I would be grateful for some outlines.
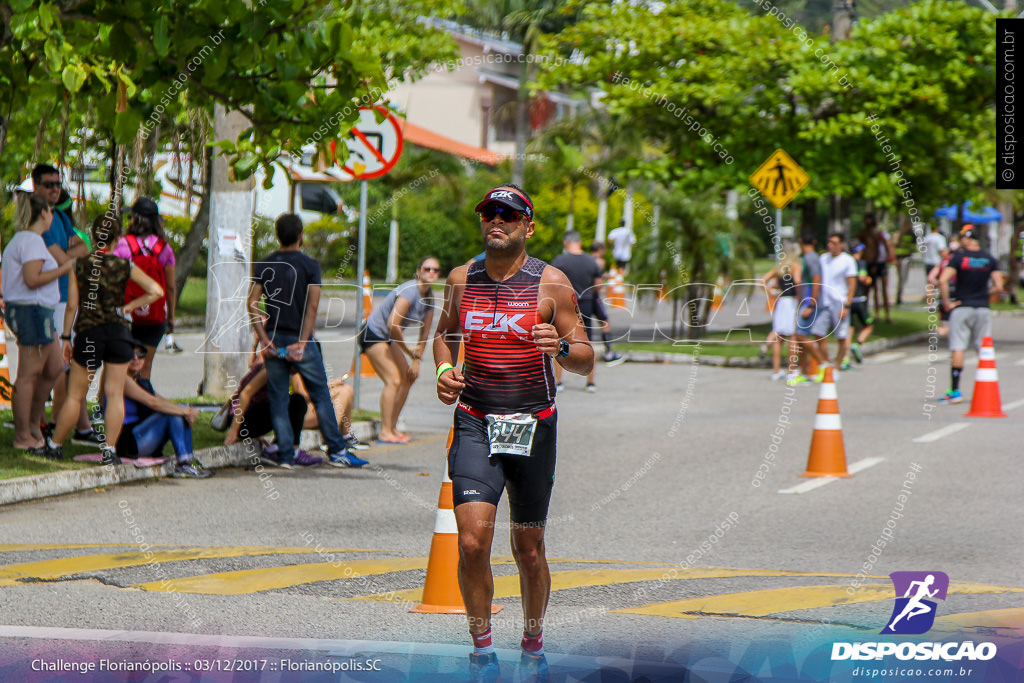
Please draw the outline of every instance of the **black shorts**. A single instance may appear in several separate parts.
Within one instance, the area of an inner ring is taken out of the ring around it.
[[[885,261],[880,263],[867,264],[867,270],[869,275],[872,279],[874,281],[882,277],[887,277],[888,265]]]
[[[856,301],[851,303],[849,311],[851,322],[863,328],[874,324],[873,318],[869,313],[867,307],[866,302],[862,301]]]
[[[455,507],[468,502],[485,502],[498,506],[503,490],[508,489],[511,521],[515,523],[542,526],[546,520],[554,482],[556,455],[557,411],[538,421],[530,456],[501,455],[490,457],[485,419],[470,414],[461,408],[456,408],[454,416],[454,436],[448,455],[448,472],[453,484],[453,498]]]
[[[595,300],[589,298],[578,301],[580,312],[583,318],[584,324],[587,330],[588,338],[593,341],[600,337],[601,323],[595,314]]]
[[[92,327],[77,333],[74,338],[73,345],[73,360],[90,371],[97,371],[102,363],[111,363],[115,364],[128,363],[134,355],[134,347],[131,340],[131,333],[124,325],[117,323],[112,323]]]
[[[160,342],[166,331],[166,322],[154,324],[145,324],[133,322],[131,326],[131,333],[133,338],[141,342],[148,347],[158,347]]]
[[[608,322],[608,316],[603,303],[599,296],[593,299],[593,316],[600,321],[604,322]]]
[[[391,339],[388,337],[382,337],[365,326],[360,329],[358,339],[360,347],[364,353],[372,346],[378,343],[391,343]]]

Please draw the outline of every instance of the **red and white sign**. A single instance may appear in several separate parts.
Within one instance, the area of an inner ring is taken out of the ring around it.
[[[364,180],[376,178],[385,174],[395,166],[401,154],[403,146],[403,137],[398,119],[385,106],[360,107],[360,118],[357,124],[352,128],[348,137],[344,139],[349,155],[341,168],[355,179]],[[378,123],[378,113],[385,117]]]

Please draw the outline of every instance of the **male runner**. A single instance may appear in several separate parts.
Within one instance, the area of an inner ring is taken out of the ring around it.
[[[526,254],[525,243],[534,233],[532,201],[523,189],[511,184],[494,188],[477,206],[486,253],[484,260],[453,269],[445,286],[445,300],[433,345],[439,399],[447,405],[459,402],[454,414],[454,438],[447,458],[459,535],[459,580],[475,651],[470,655],[471,671],[476,680],[498,680],[500,673],[492,644],[490,622],[493,582],[489,560],[497,505],[503,489],[508,489],[512,525],[511,546],[519,571],[525,624],[521,668],[531,669],[542,680],[547,667],[543,658],[542,625],[550,591],[550,576],[545,556],[544,529],[554,479],[556,428],[554,362],[571,372],[586,376],[593,368],[594,356],[571,284],[563,273]],[[464,368],[451,367],[462,340],[465,344]]]

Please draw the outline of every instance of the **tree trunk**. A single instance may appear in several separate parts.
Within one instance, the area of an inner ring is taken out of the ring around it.
[[[191,226],[181,251],[176,257],[176,289],[178,300],[180,299],[190,272],[195,262],[202,250],[203,242],[208,232],[210,208],[210,200],[212,188],[212,159],[208,158],[206,165],[203,194],[198,212]]]
[[[817,198],[809,198],[802,201],[800,207],[800,233],[797,237],[809,234],[816,236],[817,230]]]
[[[604,243],[606,240],[606,233],[608,200],[610,189],[608,183],[604,178],[599,178],[598,182],[599,194],[599,200],[595,240]]]
[[[526,147],[528,139],[530,123],[529,107],[528,73],[529,63],[524,59],[520,66],[519,86],[516,105],[515,148],[515,157],[513,165],[513,182],[521,187],[524,185]]]

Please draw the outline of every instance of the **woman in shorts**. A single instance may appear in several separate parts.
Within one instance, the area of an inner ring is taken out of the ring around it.
[[[784,252],[777,265],[762,278],[762,285],[767,286],[772,283],[772,287],[778,291],[778,297],[775,301],[772,313],[772,348],[773,380],[783,379],[788,373],[781,371],[781,352],[784,342],[789,341],[789,375],[795,375],[796,371],[793,361],[799,357],[796,343],[792,338],[796,331],[796,319],[799,301],[799,286],[801,282],[800,251],[796,247]]]
[[[59,266],[47,248],[42,236],[50,227],[53,213],[45,200],[35,195],[24,195],[19,200],[16,222],[20,227],[3,252],[2,289],[5,299],[4,317],[17,342],[19,350],[17,376],[13,388],[12,404],[15,428],[13,446],[34,455],[52,455],[41,430],[47,397],[63,368],[56,336],[54,314],[60,299],[57,278],[71,271],[71,259]]]
[[[439,260],[433,257],[427,257],[421,260],[416,272],[416,279],[405,282],[390,292],[384,302],[370,314],[359,334],[359,343],[378,376],[384,381],[385,387],[381,395],[381,429],[378,442],[388,444],[407,444],[411,438],[397,430],[397,422],[412,384],[417,379],[432,324],[433,312],[432,284],[438,279],[440,271]],[[416,324],[420,325],[419,342],[414,346],[405,340],[403,328]]]
[[[164,295],[163,289],[151,278],[130,262],[108,252],[120,235],[120,222],[107,213],[96,218],[91,229],[93,251],[85,258],[77,259],[69,282],[68,303],[62,334],[64,360],[72,363],[68,396],[58,417],[54,437],[58,457],[62,456],[61,446],[73,428],[91,382],[100,365],[104,366],[103,392],[106,400],[105,425],[105,442],[102,446],[104,465],[121,464],[115,450],[124,420],[123,395],[128,366],[135,353],[126,316],[140,307],[154,303]],[[129,279],[139,285],[145,293],[125,304],[125,290]],[[70,340],[73,325],[75,334],[73,348]]]

